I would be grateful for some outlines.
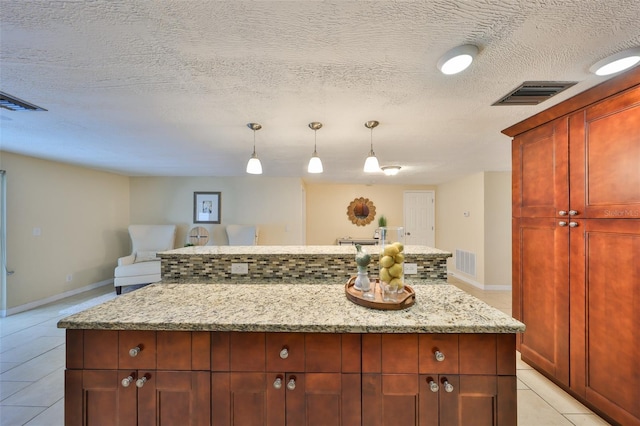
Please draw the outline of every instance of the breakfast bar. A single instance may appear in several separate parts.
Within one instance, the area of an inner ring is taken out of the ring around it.
[[[67,329],[67,353],[65,379],[65,425],[95,424],[332,425],[515,425],[516,415],[515,334],[524,331],[524,325],[452,285],[411,282],[417,300],[411,308],[395,311],[377,310],[357,305],[345,298],[345,285],[340,282],[298,285],[291,283],[214,284],[162,283],[151,285],[61,320],[57,326]]]

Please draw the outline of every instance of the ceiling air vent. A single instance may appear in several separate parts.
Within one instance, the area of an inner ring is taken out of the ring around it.
[[[0,91],[0,107],[13,111],[48,111],[45,109],[30,103],[8,94]]]
[[[500,105],[537,105],[570,87],[578,82],[537,81],[526,81],[517,88],[496,102],[492,104],[493,106]]]

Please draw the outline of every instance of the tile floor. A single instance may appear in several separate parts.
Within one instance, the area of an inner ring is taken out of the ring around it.
[[[5,318],[0,318],[0,426],[36,425],[49,426],[63,426],[65,345],[64,330],[56,328],[57,321],[67,315],[60,312],[82,302],[113,291],[113,287],[105,286],[100,288],[41,307]],[[519,359],[517,363],[518,389],[518,426],[587,426],[608,424]],[[451,277],[451,282],[491,305],[507,313],[511,313],[510,291],[483,291]]]

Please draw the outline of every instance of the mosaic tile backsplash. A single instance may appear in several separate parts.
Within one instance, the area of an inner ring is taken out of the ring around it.
[[[280,254],[274,252],[274,246],[264,250],[261,254],[258,246],[249,248],[244,253],[240,254],[243,250],[236,248],[226,253],[222,250],[199,250],[199,251],[179,249],[158,254],[161,259],[162,281],[166,283],[181,282],[191,279],[198,282],[210,281],[215,282],[245,282],[249,280],[278,281],[301,278],[307,281],[317,280],[346,281],[357,273],[355,261],[355,250],[344,252],[343,248],[332,250],[317,250],[312,247],[307,254],[298,250],[282,249]],[[407,251],[405,263],[417,263],[417,274],[406,275],[406,279],[446,280],[447,274],[446,259],[451,257],[451,253],[430,249]],[[246,263],[248,267],[248,274],[231,274],[231,263]],[[377,255],[373,253],[373,260],[369,270],[370,277],[378,275],[377,262]],[[338,253],[328,253],[334,250]]]

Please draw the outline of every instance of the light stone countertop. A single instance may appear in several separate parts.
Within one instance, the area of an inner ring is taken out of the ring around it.
[[[254,246],[191,246],[167,251],[159,252],[158,255],[239,255],[349,255],[355,256],[356,250],[355,246],[349,245],[323,245],[291,246],[263,246],[258,245]],[[427,246],[407,245],[404,250],[406,254],[443,256],[448,257],[452,257],[451,253]],[[362,246],[369,254],[377,254],[379,250],[379,246]]]
[[[416,293],[416,303],[410,308],[399,311],[381,311],[357,305],[347,300],[343,284],[310,284],[306,285],[282,284],[154,284],[120,296],[115,299],[63,319],[58,324],[58,328],[81,329],[129,330],[233,331],[260,332],[381,333],[520,333],[526,328],[523,324],[454,286],[448,284],[412,286]]]

